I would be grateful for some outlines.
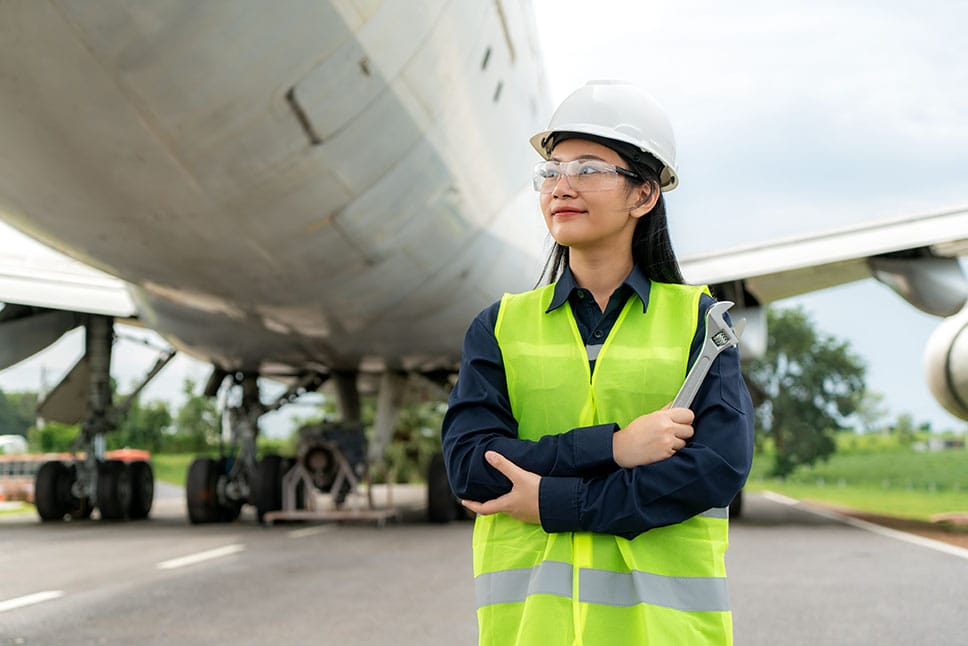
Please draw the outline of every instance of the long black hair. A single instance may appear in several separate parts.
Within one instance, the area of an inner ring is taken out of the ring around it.
[[[639,218],[634,229],[631,247],[633,262],[647,279],[657,282],[683,284],[684,280],[669,235],[664,198],[661,193],[651,211]],[[588,134],[580,133],[563,132],[554,134],[549,150],[566,139],[579,138],[603,145],[617,152],[629,168],[637,173],[638,177],[625,177],[629,191],[645,183],[651,183],[654,190],[659,190],[660,185],[659,174],[663,165],[652,156],[642,152],[630,144]],[[539,285],[546,278],[548,285],[558,280],[569,261],[569,248],[554,242],[538,281]]]

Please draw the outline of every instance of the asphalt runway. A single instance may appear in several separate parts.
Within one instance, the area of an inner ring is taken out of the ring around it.
[[[32,515],[0,519],[0,644],[169,644],[460,645],[476,643],[469,521],[440,526],[422,523],[421,490],[397,487],[395,496],[405,509],[404,517],[381,528],[372,523],[257,525],[249,512],[234,525],[188,526],[180,493],[163,487],[149,521],[115,524],[93,521],[42,525]],[[940,551],[857,528],[760,495],[750,495],[745,519],[733,522],[728,560],[736,645],[853,644],[968,644],[968,550]]]

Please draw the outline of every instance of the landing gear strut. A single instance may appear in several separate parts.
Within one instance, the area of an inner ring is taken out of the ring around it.
[[[39,516],[44,521],[89,518],[95,506],[99,509],[101,518],[107,520],[142,519],[149,515],[153,500],[154,475],[150,466],[146,461],[127,462],[105,459],[105,435],[114,430],[139,392],[174,356],[174,352],[165,351],[139,386],[118,406],[113,405],[110,378],[110,367],[113,339],[113,318],[105,316],[89,315],[84,318],[85,336],[85,355],[41,405],[57,413],[43,415],[47,418],[69,424],[81,422],[81,432],[74,444],[75,450],[84,455],[70,463],[51,461],[43,464],[36,475],[34,497]],[[77,400],[85,401],[84,407],[78,410]]]

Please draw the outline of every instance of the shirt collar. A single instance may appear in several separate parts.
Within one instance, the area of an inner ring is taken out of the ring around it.
[[[546,313],[553,311],[565,303],[573,292],[579,288],[569,267],[566,266],[561,276],[555,285],[553,297]],[[632,289],[635,294],[639,297],[643,305],[643,314],[647,309],[651,286],[651,282],[645,277],[637,266],[633,265],[632,271],[622,283]]]

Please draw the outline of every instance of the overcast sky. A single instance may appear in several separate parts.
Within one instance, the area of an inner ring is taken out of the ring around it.
[[[628,79],[647,87],[665,105],[677,134],[680,187],[667,196],[675,246],[680,257],[870,221],[968,206],[968,51],[962,35],[968,20],[968,3],[927,2],[705,1],[533,0],[551,97],[555,104],[590,78]],[[940,429],[965,426],[935,403],[922,378],[921,356],[924,344],[939,320],[918,312],[880,284],[871,280],[780,303],[804,305],[822,330],[848,340],[869,365],[869,387],[885,395],[893,415],[906,411]],[[0,374],[0,389],[36,389],[42,364],[58,377],[81,352],[76,333],[55,351]],[[176,392],[184,375],[204,380],[207,368],[181,358],[145,394],[157,397]],[[0,249],[24,250],[21,237],[0,226]],[[129,345],[129,352],[147,368],[152,356]]]

